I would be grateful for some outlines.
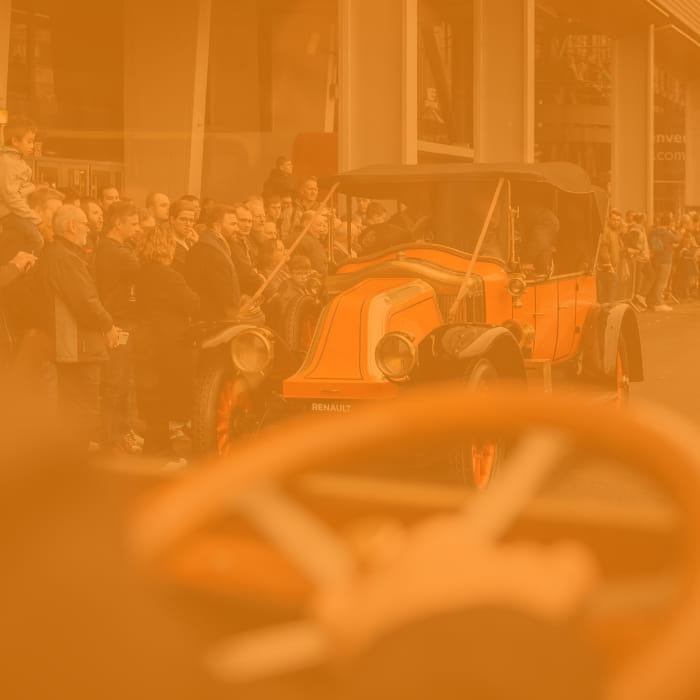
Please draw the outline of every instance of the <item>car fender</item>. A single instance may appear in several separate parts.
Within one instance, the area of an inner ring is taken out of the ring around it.
[[[464,365],[469,366],[482,357],[486,357],[492,361],[501,376],[524,380],[526,375],[523,357],[520,347],[515,337],[508,329],[501,326],[484,326],[468,324],[461,326],[454,326],[446,330],[442,337],[442,346],[447,353]]]
[[[261,327],[253,324],[238,324],[234,325],[228,325],[215,331],[198,341],[198,347],[203,350],[213,349],[225,344],[240,333],[246,330]]]
[[[626,342],[629,364],[629,380],[634,381],[641,381],[643,377],[643,371],[641,347],[639,328],[636,313],[629,303],[619,303],[605,310],[605,324],[603,350],[603,361],[602,366],[604,377],[610,378],[615,376],[616,368],[617,349],[620,337],[624,337]]]
[[[611,379],[615,377],[617,350],[620,337],[625,337],[629,363],[629,377],[631,381],[641,381],[643,377],[643,368],[640,337],[636,313],[628,303],[621,302],[615,304],[600,306],[590,311],[584,332],[583,347],[583,373],[590,379]]]

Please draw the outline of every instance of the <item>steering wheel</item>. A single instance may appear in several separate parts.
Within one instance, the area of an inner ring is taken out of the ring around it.
[[[433,386],[413,391],[389,403],[374,403],[352,415],[327,418],[322,427],[318,415],[291,420],[238,445],[224,457],[203,466],[164,487],[138,509],[133,520],[131,538],[136,553],[147,562],[163,561],[181,543],[212,521],[235,513],[250,522],[268,540],[270,549],[280,550],[317,589],[340,586],[360,575],[355,554],[332,528],[299,503],[280,485],[307,472],[356,463],[394,443],[420,444],[457,438],[468,428],[470,433],[498,434],[513,439],[515,445],[498,481],[471,503],[455,503],[463,534],[483,545],[495,544],[521,514],[546,480],[582,448],[634,467],[637,472],[659,484],[678,510],[689,545],[683,551],[683,585],[676,605],[667,607],[660,633],[648,644],[614,667],[605,691],[608,700],[651,700],[681,697],[695,681],[700,615],[700,447],[694,432],[675,418],[652,406],[636,414],[598,405],[586,411],[581,398],[539,396],[510,387],[497,387],[484,394],[465,392],[462,385]]]

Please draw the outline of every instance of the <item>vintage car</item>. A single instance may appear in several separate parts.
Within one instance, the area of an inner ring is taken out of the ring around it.
[[[523,380],[534,377],[543,391],[551,390],[552,375],[594,383],[620,403],[626,399],[630,381],[642,380],[642,359],[636,314],[628,303],[600,304],[596,301],[595,262],[607,206],[605,194],[591,184],[583,169],[568,163],[535,164],[466,164],[371,166],[340,174],[325,183],[346,198],[346,211],[351,211],[352,197],[365,197],[384,202],[389,219],[364,231],[362,253],[337,264],[333,257],[339,248],[331,233],[327,244],[331,269],[323,296],[301,295],[294,313],[286,319],[287,331],[251,324],[227,324],[199,344],[204,352],[193,423],[195,451],[225,451],[235,435],[253,430],[275,417],[303,410],[319,414],[351,412],[357,402],[393,398],[423,383],[460,377],[470,387],[506,378]],[[473,440],[462,457],[471,461],[476,485],[486,485],[503,445]],[[348,251],[354,247],[351,224],[341,242]]]

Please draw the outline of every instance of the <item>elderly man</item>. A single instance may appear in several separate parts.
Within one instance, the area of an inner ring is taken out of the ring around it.
[[[241,290],[244,294],[253,294],[263,281],[263,277],[257,273],[255,257],[256,252],[250,238],[253,225],[253,214],[245,204],[240,203],[234,206],[238,227],[230,243],[232,258],[239,278]]]
[[[306,256],[310,261],[313,269],[320,273],[322,277],[326,277],[328,273],[328,252],[324,244],[328,234],[330,212],[326,209],[317,212],[312,210],[304,213],[298,228],[302,230],[309,224],[308,230],[295,251],[297,254]]]
[[[299,189],[299,195],[293,204],[290,226],[292,231],[300,224],[304,213],[311,210],[315,210],[319,207],[318,196],[319,192],[318,185],[318,179],[314,176],[309,176],[303,180]]]
[[[53,220],[54,240],[46,246],[36,265],[39,326],[49,337],[57,372],[59,404],[62,416],[71,422],[71,436],[77,445],[84,450],[97,427],[101,365],[107,358],[107,349],[117,346],[119,330],[102,304],[83,253],[89,228],[86,215],[81,209],[72,205],[63,205],[57,210]]]

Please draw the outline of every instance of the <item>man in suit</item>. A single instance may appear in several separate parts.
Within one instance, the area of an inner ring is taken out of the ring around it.
[[[185,262],[185,277],[188,284],[200,296],[200,320],[212,321],[233,318],[240,304],[240,288],[238,275],[231,256],[231,252],[227,239],[232,239],[237,230],[236,212],[233,207],[226,205],[217,205],[208,213],[206,221],[206,229],[201,232],[199,241],[188,251]]]

